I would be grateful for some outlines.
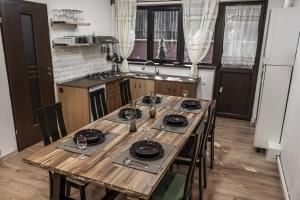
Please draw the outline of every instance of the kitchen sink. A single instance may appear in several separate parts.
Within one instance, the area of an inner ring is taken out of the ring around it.
[[[152,79],[154,76],[154,74],[146,73],[134,72],[129,74],[133,76],[136,78],[148,79]]]

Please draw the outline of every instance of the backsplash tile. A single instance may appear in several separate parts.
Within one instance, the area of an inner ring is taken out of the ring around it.
[[[106,54],[102,54],[99,47],[72,47],[74,48],[68,47],[57,47],[52,49],[53,70],[54,74],[54,82],[58,83],[78,78],[87,75],[88,73],[92,73],[110,70],[111,68],[111,63],[106,61]]]

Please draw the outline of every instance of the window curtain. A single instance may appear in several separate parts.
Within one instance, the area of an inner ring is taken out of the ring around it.
[[[254,64],[257,46],[258,33],[259,19],[260,21],[261,5],[249,5],[247,6],[228,6],[226,9],[225,22],[224,39],[222,60],[222,64],[231,66],[248,67],[252,67]]]
[[[120,54],[123,58],[121,69],[122,72],[129,72],[129,68],[127,59],[130,55],[132,51],[134,46],[135,36],[136,13],[136,0],[116,0],[115,5],[116,32],[116,36],[119,42],[119,50]]]
[[[215,24],[216,19],[218,10],[218,0],[182,0],[183,10],[183,25],[185,41],[186,46],[189,57],[192,63],[191,70],[191,78],[198,78],[199,76],[197,65],[206,55],[210,47],[211,42],[213,37]]]

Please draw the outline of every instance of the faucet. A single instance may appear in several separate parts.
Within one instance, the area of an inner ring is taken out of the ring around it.
[[[148,60],[142,65],[142,70],[145,70],[145,66],[148,65],[154,65],[155,69],[155,75],[159,75],[159,69],[157,67],[156,63],[152,62],[154,61]]]

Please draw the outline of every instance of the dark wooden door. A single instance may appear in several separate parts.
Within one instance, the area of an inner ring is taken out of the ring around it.
[[[54,91],[54,83],[52,73],[52,62],[50,46],[49,32],[47,10],[47,6],[44,4],[6,0],[2,0],[1,3],[2,30],[7,70],[9,82],[12,104],[18,147],[21,150],[41,140],[41,136],[39,126],[37,120],[37,109],[43,106],[51,104],[55,102]]]
[[[266,1],[250,1],[246,2],[224,2],[220,3],[215,35],[214,56],[214,62],[217,66],[214,93],[216,97],[218,92],[222,87],[222,91],[217,107],[217,112],[218,116],[248,120],[252,119],[251,118],[253,105],[254,101],[257,77],[259,64],[264,30]],[[223,47],[224,43],[229,41],[224,41],[224,33],[226,25],[226,7],[243,6],[254,6],[252,5],[260,6],[261,10],[259,20],[257,27],[252,26],[258,33],[256,52],[252,55],[255,56],[255,60],[252,66],[232,65],[226,65],[222,64]]]

